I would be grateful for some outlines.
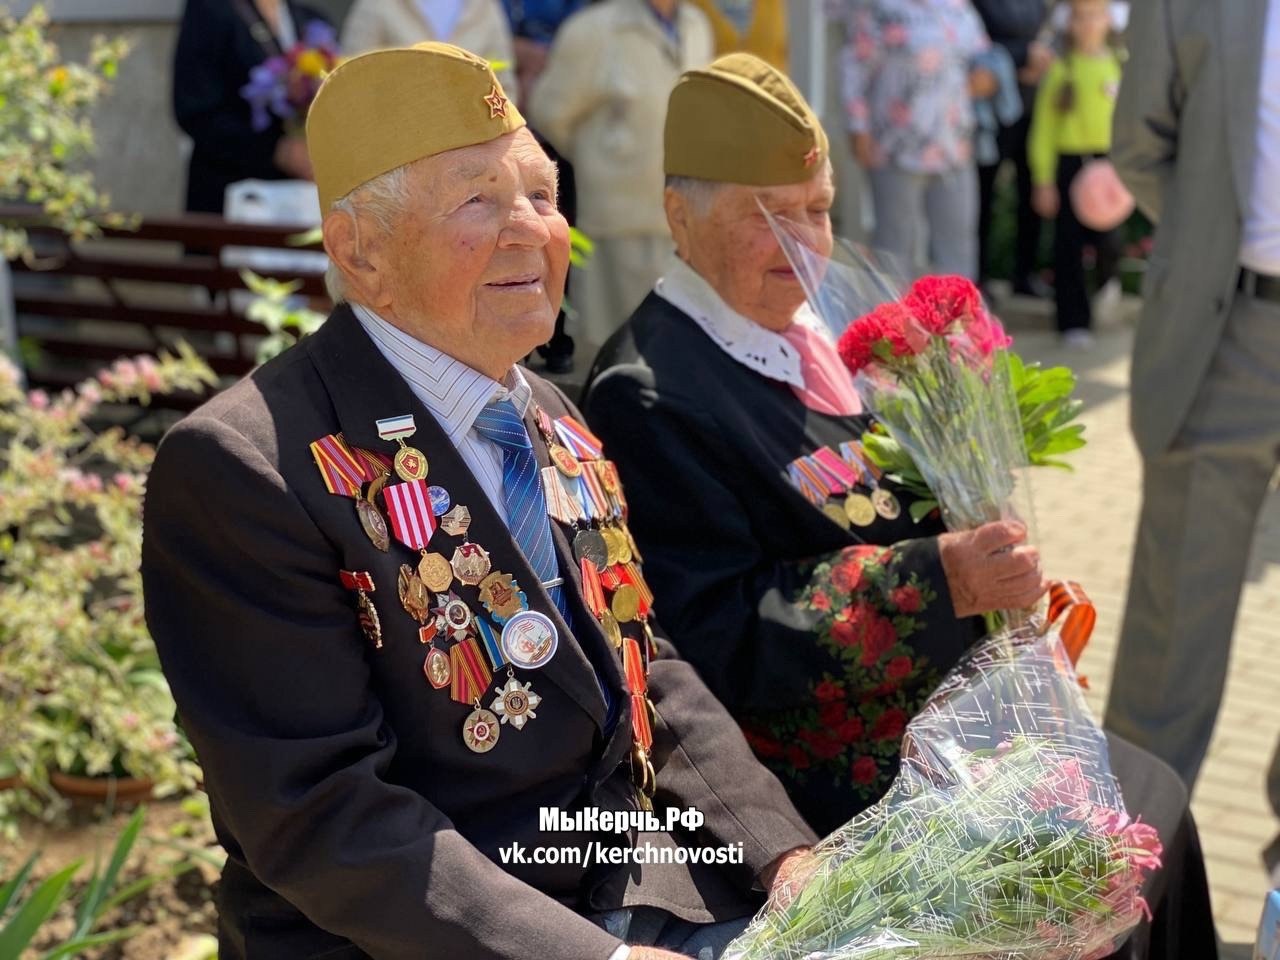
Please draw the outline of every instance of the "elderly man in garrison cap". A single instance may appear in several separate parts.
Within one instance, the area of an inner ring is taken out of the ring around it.
[[[446,44],[372,52],[344,63],[326,80],[310,111],[307,130],[339,305],[319,332],[204,406],[165,437],[148,484],[143,566],[149,621],[185,725],[203,763],[217,832],[229,855],[219,891],[222,960],[487,958],[581,960],[716,955],[754,909],[803,865],[813,836],[716,699],[651,628],[651,597],[622,521],[626,494],[598,442],[560,392],[513,365],[551,332],[568,263],[568,226],[557,211],[555,171],[483,60]],[[653,809],[660,830],[611,832],[616,817]],[[699,810],[672,825],[667,809]]]
[[[666,206],[677,255],[652,293],[597,359],[585,406],[590,423],[613,452],[629,493],[630,520],[671,639],[741,724],[758,757],[777,772],[813,828],[827,833],[878,799],[897,770],[903,728],[945,672],[983,632],[978,613],[1033,604],[1045,590],[1037,553],[1018,524],[996,523],[966,533],[947,533],[936,520],[912,523],[908,495],[880,476],[858,443],[870,422],[761,209],[799,224],[819,252],[830,253],[833,191],[825,134],[799,92],[781,73],[749,54],[731,54],[684,76],[671,95],[665,138]],[[1171,943],[1172,956],[1215,956],[1207,889],[1185,793],[1172,771],[1131,745],[1112,739],[1112,760],[1131,812],[1156,825],[1165,841],[1168,869],[1150,884],[1156,926],[1136,933],[1119,957],[1147,957],[1147,943]]]

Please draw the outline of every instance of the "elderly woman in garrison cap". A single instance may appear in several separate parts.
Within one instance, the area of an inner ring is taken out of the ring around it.
[[[605,538],[576,529],[557,476],[591,476],[620,499],[615,469],[561,393],[514,364],[551,333],[569,256],[568,227],[556,208],[556,173],[484,60],[444,43],[357,56],[330,74],[309,112],[308,131],[338,306],[319,332],[203,407],[166,436],[149,479],[143,561],[148,620],[186,728],[202,760],[219,838],[229,854],[219,891],[222,960],[465,958],[469,960],[610,960],[717,955],[765,897],[794,875],[814,837],[718,702],[665,641],[653,638],[645,577],[637,562],[584,592],[578,552],[594,556]],[[545,815],[664,813],[668,807],[699,807],[706,820],[646,834],[604,832],[588,818],[554,829]],[[613,510],[603,521],[613,542],[630,536]],[[709,848],[696,864],[679,848]]]
[[[947,533],[938,522],[912,523],[907,494],[879,478],[857,444],[869,424],[843,367],[760,209],[802,224],[820,252],[830,253],[833,192],[825,134],[800,92],[781,73],[749,54],[732,54],[683,77],[671,96],[665,134],[666,208],[677,254],[649,297],[599,355],[584,408],[628,485],[631,527],[671,640],[739,721],[758,757],[779,774],[797,806],[817,832],[826,833],[877,800],[897,770],[903,728],[944,674],[981,635],[983,612],[1032,605],[1045,590],[1037,554],[1020,525],[999,522],[965,533]],[[1161,942],[1195,946],[1195,956],[1213,956],[1212,919],[1185,791],[1168,767],[1115,738],[1111,756],[1131,811],[1156,824],[1172,856],[1150,892]],[[1145,957],[1148,931],[1125,947],[1125,957]],[[1168,884],[1178,884],[1168,902],[1160,898]]]

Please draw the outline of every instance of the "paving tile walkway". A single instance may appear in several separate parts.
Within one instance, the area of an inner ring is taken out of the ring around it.
[[[1252,942],[1268,883],[1259,853],[1280,831],[1280,821],[1267,803],[1265,775],[1280,730],[1280,495],[1272,493],[1261,518],[1237,626],[1226,698],[1212,746],[1192,802],[1206,854],[1220,936],[1228,943]],[[1128,429],[1128,363],[1133,333],[1126,328],[1105,332],[1088,351],[1065,350],[1044,330],[1015,330],[1018,349],[1026,358],[1072,365],[1078,372],[1089,446],[1075,456],[1076,472],[1038,471],[1033,482],[1039,536],[1049,576],[1079,580],[1099,607],[1098,627],[1080,667],[1093,686],[1087,698],[1099,714],[1105,701],[1123,608],[1140,499],[1140,461]],[[1227,956],[1247,958],[1249,952],[1236,950]]]

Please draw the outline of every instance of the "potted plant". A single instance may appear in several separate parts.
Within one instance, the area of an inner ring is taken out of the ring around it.
[[[56,395],[21,389],[17,367],[0,356],[0,704],[0,757],[7,757],[21,776],[28,807],[50,811],[56,790],[120,801],[154,791],[158,795],[195,787],[198,771],[189,745],[174,724],[174,707],[144,620],[140,569],[142,496],[153,449],[115,427],[96,432],[85,424],[106,404],[145,403],[153,393],[202,389],[217,382],[210,368],[184,345],[176,355],[122,359],[90,381]]]

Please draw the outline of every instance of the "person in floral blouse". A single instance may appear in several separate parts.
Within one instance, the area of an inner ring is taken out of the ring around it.
[[[874,246],[912,266],[925,241],[932,269],[976,279],[978,270],[978,183],[972,143],[975,124],[972,100],[995,94],[997,80],[989,70],[975,67],[974,60],[990,46],[982,21],[968,0],[848,0],[848,40],[841,57],[842,87],[846,118],[855,156],[868,175],[875,212]]]

